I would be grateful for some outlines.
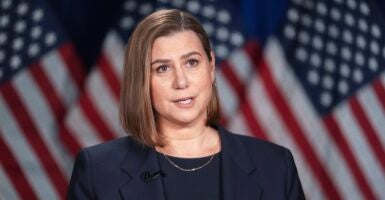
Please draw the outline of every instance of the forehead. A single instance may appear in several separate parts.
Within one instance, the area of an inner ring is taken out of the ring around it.
[[[196,33],[190,30],[185,30],[187,31],[182,31],[174,33],[170,35],[160,37],[155,40],[152,47],[152,59],[156,59],[156,57],[163,56],[178,54],[182,54],[187,53],[193,51],[201,52],[202,54],[204,53],[204,49],[201,41]]]

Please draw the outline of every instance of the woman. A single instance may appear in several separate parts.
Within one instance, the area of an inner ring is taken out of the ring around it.
[[[132,135],[82,150],[76,159],[67,197],[69,199],[137,199],[145,200],[162,199],[172,200],[179,199],[235,199],[239,200],[254,199],[305,199],[291,152],[285,148],[253,138],[233,134],[215,124],[219,117],[219,109],[215,78],[215,57],[206,34],[197,20],[188,13],[176,10],[162,10],[149,15],[137,26],[130,38],[127,45],[121,95],[120,114],[122,126]]]

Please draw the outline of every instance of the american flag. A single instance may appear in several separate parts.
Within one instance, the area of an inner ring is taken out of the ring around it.
[[[58,22],[43,1],[1,0],[0,5],[0,150],[0,199],[60,199],[65,195],[73,159],[66,149],[59,134],[61,124],[69,107],[73,104],[77,97],[85,76],[79,59],[74,52],[74,48],[59,26]]]
[[[46,8],[38,4],[4,0],[1,4],[0,29],[0,73],[1,77],[0,116],[0,194],[6,199],[63,199],[71,168],[73,155],[81,148],[126,135],[119,125],[118,112],[119,86],[126,42],[136,23],[146,15],[156,10],[164,8],[176,8],[188,11],[199,18],[210,37],[218,62],[216,79],[220,97],[224,125],[234,132],[251,135],[280,144],[290,149],[293,153],[307,199],[381,199],[385,198],[385,105],[385,85],[384,62],[385,58],[384,19],[374,1],[354,0],[292,0],[287,2],[279,1],[283,6],[275,7],[274,2],[250,1],[241,5],[233,1],[200,1],[168,0],[146,1],[125,0],[121,7],[120,18],[107,34],[99,57],[95,65],[84,81],[81,66],[77,64],[70,44]],[[255,12],[253,6],[262,8],[256,9],[271,18],[274,24],[260,23],[253,21],[260,14]],[[39,49],[35,57],[28,57],[30,51],[36,43]],[[247,5],[252,12],[237,13]],[[34,21],[35,15],[44,15],[39,22]],[[46,42],[50,36],[54,38],[51,46]],[[39,7],[44,14],[34,14]],[[255,35],[245,32],[245,30],[254,30]],[[40,32],[38,39],[34,39],[35,32]],[[23,18],[25,25],[17,25]],[[34,31],[34,27],[41,27],[40,31]],[[20,47],[19,36],[23,38]]]

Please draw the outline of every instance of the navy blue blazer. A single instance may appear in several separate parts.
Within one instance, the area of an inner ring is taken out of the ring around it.
[[[142,147],[129,136],[84,149],[79,153],[76,159],[66,199],[77,200],[89,199],[112,200],[118,199],[131,200],[166,200],[165,197],[161,178],[155,178],[150,181],[144,181],[142,176],[144,172],[159,172],[160,168],[155,150],[151,148]],[[221,138],[222,194],[224,200],[281,200],[285,199],[294,200],[305,199],[304,195],[293,158],[289,150],[283,147],[251,137],[234,134],[218,126],[218,131]]]

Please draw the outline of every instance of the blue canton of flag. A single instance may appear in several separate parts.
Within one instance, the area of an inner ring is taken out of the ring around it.
[[[383,16],[375,9],[371,8],[370,2],[364,1],[352,0],[344,1],[340,0],[330,1],[292,1],[287,13],[287,20],[279,37],[286,51],[287,58],[305,88],[315,107],[321,115],[327,114],[336,106],[353,94],[363,86],[369,83],[379,75],[385,68],[385,50],[384,25],[381,18]]]
[[[234,49],[243,45],[244,41],[244,36],[241,30],[239,21],[242,18],[233,16],[231,5],[228,1],[223,1],[221,6],[219,6],[217,1],[211,0],[213,1],[186,1],[182,0],[172,1],[165,0],[151,1],[140,1],[142,2],[131,0],[133,1],[124,1],[122,12],[122,17],[116,28],[121,35],[124,41],[127,41],[132,30],[138,21],[147,15],[157,10],[168,8],[174,8],[184,10],[192,14],[199,19],[210,39],[212,43],[213,49],[215,51],[218,61],[225,59]]]
[[[9,79],[20,70],[31,65],[34,61],[47,52],[55,48],[63,42],[65,38],[57,26],[57,22],[53,18],[49,17],[52,14],[41,6],[43,5],[37,2],[5,0],[1,2],[0,29],[0,84]]]

